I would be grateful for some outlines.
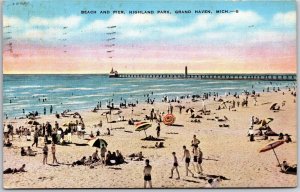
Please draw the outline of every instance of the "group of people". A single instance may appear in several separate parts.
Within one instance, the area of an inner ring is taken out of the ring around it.
[[[259,120],[259,118],[257,117],[252,116],[250,120],[250,126],[248,131],[248,135],[251,143],[252,142],[255,141],[255,137],[261,137],[257,139],[260,140],[268,140],[269,138],[269,136],[278,136],[278,140],[285,140],[286,143],[292,142],[292,140],[289,134],[277,133],[273,131],[269,125],[270,122],[274,120],[272,119],[270,119],[268,123],[265,119],[263,120]],[[254,129],[254,125],[260,125],[262,126],[255,131]]]
[[[91,165],[95,163],[100,163],[104,165],[116,165],[126,163],[124,157],[119,150],[115,150],[117,151],[115,152],[108,151],[104,144],[103,144],[101,148],[100,149],[100,155],[98,149],[87,159],[85,156],[80,159],[80,160],[73,162],[72,166],[79,165]]]
[[[183,156],[182,160],[186,161],[185,162],[185,167],[186,175],[187,177],[190,173],[192,177],[194,177],[194,173],[189,168],[192,158],[193,162],[194,170],[196,170],[198,174],[203,174],[202,162],[203,160],[203,153],[199,146],[200,144],[200,140],[194,134],[192,141],[191,140],[192,151],[192,155],[185,145],[184,147],[183,145]],[[150,188],[152,188],[152,180],[151,175],[152,167],[148,158],[147,160],[146,158],[145,163],[146,164],[143,171],[144,175],[144,188],[146,188],[148,183]],[[180,180],[180,174],[178,169],[179,163],[176,154],[176,152],[172,152],[173,160],[173,164],[171,170],[171,174],[169,178],[172,179],[174,174],[173,175],[174,170],[176,171],[177,175],[176,180]],[[220,181],[220,178],[212,179],[211,177],[208,181],[207,187],[217,187]]]

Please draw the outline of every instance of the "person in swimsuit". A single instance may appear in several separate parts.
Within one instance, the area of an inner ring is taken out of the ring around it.
[[[173,152],[172,153],[174,160],[173,166],[171,170],[171,176],[168,178],[172,178],[173,177],[173,173],[174,169],[176,170],[178,177],[175,179],[179,180],[180,178],[180,177],[178,169],[178,163],[177,159],[176,154],[177,153]]]
[[[149,159],[147,159],[145,160],[146,166],[145,166],[143,171],[144,175],[144,187],[145,189],[148,181],[150,188],[152,188],[152,184],[151,177],[152,165],[151,167]]]
[[[193,175],[191,176],[194,177],[194,175],[189,168],[190,158],[191,157],[190,154],[189,150],[185,147],[187,146],[183,146],[184,154],[182,160],[185,158],[186,173],[186,176],[188,176],[188,172],[189,172]]]
[[[197,144],[197,147],[200,143],[200,140],[196,138],[196,135],[193,135],[193,140],[191,142],[192,146],[196,146]]]
[[[58,165],[58,161],[57,161],[55,153],[56,153],[56,147],[54,142],[53,141],[51,148],[52,153],[53,157],[53,165],[55,161]]]
[[[92,159],[95,163],[96,162],[100,159],[98,155],[98,150],[96,150],[92,155]]]
[[[48,151],[48,147],[46,142],[45,145],[43,149],[44,158],[43,159],[43,163],[45,166],[45,162],[47,164]]]
[[[198,145],[194,145],[193,148],[192,153],[193,151],[193,167],[195,172],[196,170],[197,168],[197,173],[200,174],[200,170],[198,162],[198,158],[199,154]],[[196,169],[195,168],[196,166]]]
[[[198,151],[198,166],[200,169],[201,170],[197,173],[202,174],[203,173],[203,169],[201,164],[202,164],[203,157],[203,153],[200,148],[199,146]]]
[[[21,172],[26,172],[25,169],[25,164],[23,164],[21,168],[17,169],[18,168],[11,169],[13,168],[9,168],[3,171],[3,174],[11,174]]]
[[[103,164],[105,164],[105,154],[107,151],[106,146],[105,148],[104,144],[102,144],[101,151],[101,159]]]

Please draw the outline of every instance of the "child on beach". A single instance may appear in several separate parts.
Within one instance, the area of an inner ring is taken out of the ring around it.
[[[180,177],[178,169],[178,163],[177,159],[176,154],[175,152],[172,152],[172,154],[174,158],[173,166],[171,170],[171,176],[168,178],[172,178],[173,177],[173,173],[174,169],[176,170],[178,177],[175,179],[179,180],[180,178]]]
[[[185,158],[186,175],[187,177],[189,172],[190,173],[192,174],[192,177],[194,177],[194,175],[189,168],[190,158],[191,157],[190,154],[189,150],[185,147],[187,146],[183,146],[184,154],[182,160]]]
[[[152,181],[151,177],[152,165],[151,167],[149,159],[147,159],[145,160],[146,166],[145,166],[143,171],[144,175],[144,187],[145,189],[148,181],[150,188],[152,188],[152,183],[151,179]]]

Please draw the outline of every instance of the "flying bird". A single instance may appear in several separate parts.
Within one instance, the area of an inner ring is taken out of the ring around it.
[[[116,28],[116,26],[109,26],[106,28]]]

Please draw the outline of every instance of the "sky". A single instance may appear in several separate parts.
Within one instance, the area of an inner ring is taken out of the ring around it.
[[[194,0],[184,1],[171,1],[137,0],[133,1],[73,0],[18,0],[4,1],[3,10],[3,74],[67,74],[108,73],[113,66],[120,73],[184,73],[184,66],[188,67],[190,73],[296,73],[296,6],[294,1],[198,1]],[[129,14],[129,11],[154,11],[154,14]],[[230,10],[235,11],[230,13],[216,13],[217,10]],[[195,13],[194,10],[209,10],[211,13]],[[82,14],[81,11],[96,11],[96,14]],[[126,12],[124,14],[113,14],[113,10]],[[168,14],[156,13],[164,10],[169,12]],[[192,13],[177,13],[189,10]],[[109,14],[102,13],[110,10]],[[110,26],[117,26],[114,28],[107,28]]]

